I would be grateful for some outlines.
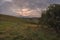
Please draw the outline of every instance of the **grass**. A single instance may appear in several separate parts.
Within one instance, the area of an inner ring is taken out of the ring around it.
[[[56,37],[56,34],[53,35],[53,33],[52,34],[45,31],[45,29],[43,29],[41,30],[41,28],[40,27],[38,27],[38,25],[36,23],[34,24],[34,23],[30,23],[33,22],[33,20],[32,21],[29,18],[28,19],[25,19],[25,18],[17,18],[17,17],[13,17],[14,16],[0,15],[0,40],[60,40]],[[31,21],[31,22],[30,22]]]

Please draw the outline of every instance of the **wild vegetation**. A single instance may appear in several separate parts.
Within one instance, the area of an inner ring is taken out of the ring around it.
[[[0,40],[60,40],[60,14],[59,16],[60,12],[60,5],[58,4],[52,4],[54,5],[50,5],[46,11],[42,13],[42,17],[40,18],[19,18],[11,16],[3,15],[0,14]]]
[[[57,32],[55,33],[60,33],[60,4],[52,4],[54,5],[50,5],[46,11],[47,12],[43,13],[41,18],[42,24],[48,25],[48,26],[52,28]]]

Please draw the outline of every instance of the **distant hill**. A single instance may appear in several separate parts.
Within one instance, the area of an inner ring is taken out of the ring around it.
[[[1,20],[12,21],[17,21],[21,22],[19,21],[23,22],[34,23],[36,24],[37,22],[38,24],[39,18],[35,17],[31,18],[25,17],[18,17],[5,15],[0,14],[0,18]]]

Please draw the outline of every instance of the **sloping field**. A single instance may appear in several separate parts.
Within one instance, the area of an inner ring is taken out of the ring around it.
[[[57,39],[55,35],[54,33],[54,35],[52,34],[50,35],[40,30],[40,26],[39,28],[37,24],[32,24],[27,22],[26,19],[22,18],[19,18],[11,16],[4,15],[0,15],[0,40],[57,40]],[[47,36],[46,37],[46,35],[47,35]]]

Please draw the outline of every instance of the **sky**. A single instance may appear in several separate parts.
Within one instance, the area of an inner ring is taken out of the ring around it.
[[[42,10],[46,10],[46,8],[47,8],[49,4],[54,4],[52,3],[60,4],[60,0],[0,0],[0,14],[2,14],[14,16],[21,17],[19,16],[30,17],[41,17],[42,11]]]

